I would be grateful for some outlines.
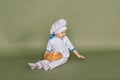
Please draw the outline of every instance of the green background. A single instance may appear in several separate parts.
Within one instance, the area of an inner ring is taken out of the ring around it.
[[[64,0],[0,0],[0,80],[35,80],[49,80],[47,79],[54,80],[62,80],[66,79],[73,80],[73,79],[80,80],[118,80],[120,79],[119,75],[120,75],[119,69],[120,65],[119,63],[120,59],[119,60],[120,54],[120,18],[120,0]],[[28,67],[27,63],[30,62],[35,62],[42,58],[47,42],[49,38],[49,31],[53,23],[60,18],[63,18],[67,20],[67,25],[68,29],[67,34],[69,37],[71,41],[80,53],[86,56],[86,60],[79,60],[72,54],[67,64],[56,69],[46,72],[42,70],[38,71],[37,70],[33,71]]]

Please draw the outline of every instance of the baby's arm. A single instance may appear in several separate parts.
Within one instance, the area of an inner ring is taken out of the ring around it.
[[[76,49],[73,53],[80,59],[85,59],[85,57],[79,54],[77,50]]]

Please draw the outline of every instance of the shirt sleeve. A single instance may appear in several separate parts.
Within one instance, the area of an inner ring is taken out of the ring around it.
[[[71,42],[67,36],[65,38],[65,45],[67,45],[67,46],[70,50],[74,52],[76,49]]]
[[[51,52],[52,50],[52,45],[50,41],[50,39],[47,44],[46,51]]]

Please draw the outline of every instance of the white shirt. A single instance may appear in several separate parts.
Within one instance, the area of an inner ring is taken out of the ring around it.
[[[49,39],[46,50],[50,52],[53,51],[58,51],[62,53],[63,57],[69,57],[70,56],[69,51],[70,50],[74,51],[75,49],[71,42],[70,41],[66,35],[63,39],[54,37],[55,38]]]

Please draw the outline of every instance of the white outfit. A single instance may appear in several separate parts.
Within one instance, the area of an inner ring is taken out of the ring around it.
[[[50,52],[53,51],[58,51],[62,53],[63,57],[69,57],[70,53],[69,55],[69,49],[72,50],[74,49],[74,47],[66,35],[63,39],[58,38],[54,37],[54,38],[49,40],[47,45],[47,49],[46,50]]]
[[[32,67],[30,68],[33,69],[36,67],[36,64],[39,66],[39,69],[43,68],[46,72],[48,69],[52,69],[57,67],[66,63],[70,55],[69,50],[73,51],[76,50],[66,35],[63,39],[59,38],[56,38],[54,35],[65,30],[67,30],[66,24],[66,20],[62,19],[60,19],[56,21],[52,26],[50,30],[51,37],[50,38],[48,42],[46,50],[50,52],[53,51],[58,51],[62,53],[63,57],[61,59],[54,61],[43,60],[39,61],[36,63],[34,64],[30,63],[28,64]]]
[[[40,64],[41,67],[41,63],[44,69],[45,70],[52,69],[66,63],[70,55],[69,50],[69,49],[73,51],[76,49],[74,47],[66,35],[63,39],[57,38],[55,37],[51,39],[49,39],[46,50],[50,52],[53,51],[58,51],[62,53],[63,57],[61,59],[54,61],[50,61],[46,60],[38,61],[37,64]]]

